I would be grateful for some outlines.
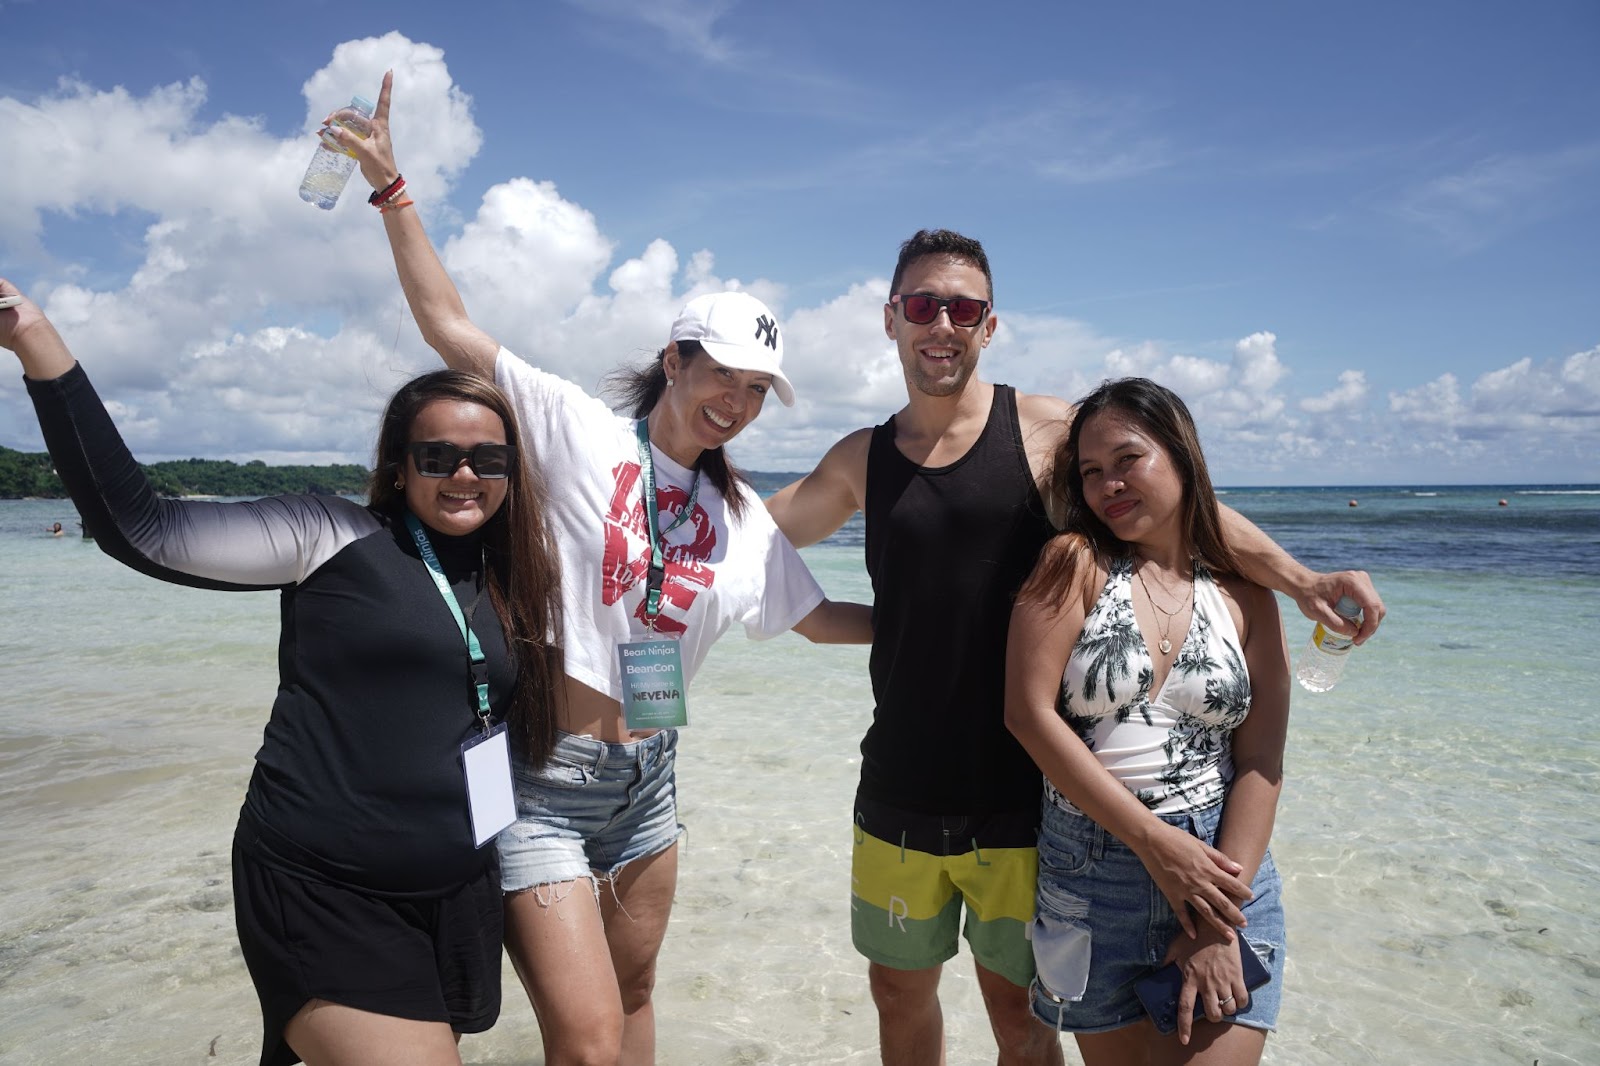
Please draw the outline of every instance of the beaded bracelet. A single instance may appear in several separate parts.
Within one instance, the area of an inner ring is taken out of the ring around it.
[[[369,197],[369,204],[376,207],[380,207],[386,201],[398,194],[405,187],[405,181],[402,175],[397,174],[397,178],[381,191],[374,191]]]

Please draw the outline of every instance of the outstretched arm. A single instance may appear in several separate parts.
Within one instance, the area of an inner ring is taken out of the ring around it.
[[[1349,596],[1360,605],[1363,615],[1360,627],[1355,634],[1355,644],[1361,644],[1377,630],[1386,613],[1385,606],[1366,571],[1314,572],[1295,560],[1252,522],[1229,507],[1220,506],[1224,535],[1239,560],[1243,577],[1262,587],[1282,592],[1291,597],[1305,616],[1335,632],[1350,634],[1350,623],[1336,613],[1335,606],[1341,597]]]
[[[423,338],[450,367],[492,378],[500,344],[470,320],[458,291],[437,256],[414,207],[389,206],[382,214],[401,285]],[[389,118],[393,73],[386,73],[371,125],[371,135],[364,139],[335,125],[323,131],[356,156],[364,177],[376,191],[388,188],[401,174],[395,161],[389,129]],[[411,199],[410,190],[404,190],[396,202]]]
[[[1005,723],[1054,786],[1078,808],[1132,849],[1139,857],[1190,937],[1197,932],[1190,908],[1214,928],[1218,936],[1231,940],[1234,928],[1245,920],[1236,903],[1252,897],[1247,883],[1233,876],[1241,867],[1225,854],[1158,818],[1108,772],[1056,710],[1063,672],[1086,619],[1086,590],[1100,573],[1089,552],[1070,536],[1060,536],[1046,546],[1039,564],[1042,569],[1062,554],[1076,555],[1077,572],[1068,586],[1036,591],[1026,585],[1013,611],[1007,646]]]
[[[814,643],[841,644],[871,644],[873,635],[871,606],[854,602],[825,600],[793,627],[793,631]]]
[[[783,488],[766,501],[767,508],[778,527],[795,547],[803,547],[816,543],[835,532],[864,505],[867,458],[872,430],[860,429],[846,436],[832,447],[812,472]]]
[[[376,522],[359,506],[337,498],[279,497],[232,503],[160,498],[126,446],[88,378],[50,322],[35,305],[25,299],[13,308],[0,310],[0,345],[17,353],[53,465],[99,550],[139,572],[172,583],[210,589],[255,590],[280,587],[300,580],[349,542],[370,531]],[[15,295],[15,287],[0,278],[0,296]]]

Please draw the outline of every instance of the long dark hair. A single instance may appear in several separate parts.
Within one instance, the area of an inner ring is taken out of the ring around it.
[[[660,400],[667,386],[664,358],[668,349],[662,348],[651,362],[641,367],[621,367],[607,375],[604,382],[604,392],[615,399],[615,408],[628,411],[631,418],[646,418]],[[737,520],[743,520],[747,504],[742,488],[753,485],[747,475],[728,460],[722,447],[703,450],[695,467],[708,478],[724,500],[728,511]],[[676,341],[680,362],[686,366],[696,358],[707,353],[697,341]]]
[[[563,689],[559,563],[554,541],[542,511],[543,487],[519,447],[503,504],[481,529],[485,553],[485,583],[512,655],[516,674],[506,718],[515,741],[534,766],[541,766],[553,749],[557,734],[557,708]],[[428,405],[439,400],[470,402],[498,414],[510,443],[520,439],[513,405],[493,382],[463,371],[439,370],[418,377],[401,386],[391,399],[381,422],[374,469],[368,485],[369,507],[395,519],[404,511],[404,492],[395,485],[416,416]]]
[[[1053,497],[1065,505],[1064,537],[1080,536],[1095,553],[1108,558],[1131,554],[1132,546],[1120,540],[1094,513],[1086,501],[1079,464],[1082,428],[1095,415],[1106,412],[1120,412],[1159,442],[1175,464],[1183,487],[1182,516],[1185,537],[1193,557],[1215,574],[1239,574],[1239,561],[1223,535],[1218,505],[1193,418],[1183,401],[1172,391],[1146,378],[1125,378],[1106,381],[1077,404],[1070,429],[1053,456],[1049,485]],[[1071,581],[1078,553],[1058,550],[1046,552],[1023,592],[1033,596]]]

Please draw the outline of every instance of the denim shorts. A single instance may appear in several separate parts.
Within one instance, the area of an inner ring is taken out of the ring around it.
[[[1040,1020],[1059,1031],[1092,1033],[1116,1029],[1140,1022],[1146,1016],[1134,989],[1135,983],[1161,964],[1174,937],[1185,935],[1172,910],[1135,853],[1085,815],[1059,806],[1046,798],[1042,816],[1037,912],[1032,929],[1038,974],[1030,989],[1033,1011]],[[1269,982],[1251,992],[1247,1009],[1224,1017],[1234,1023],[1269,1031],[1274,1029],[1281,1000],[1286,947],[1280,877],[1268,850],[1251,885],[1255,897],[1241,908],[1249,924],[1239,932],[1272,976]],[[1224,806],[1220,803],[1203,810],[1160,817],[1212,845]]]
[[[675,843],[683,830],[676,816],[674,768],[678,731],[668,729],[636,742],[615,744],[561,732],[550,759],[536,771],[518,760],[513,767],[518,819],[498,836],[502,891],[512,892],[555,883],[613,876],[627,863],[665,851]]]

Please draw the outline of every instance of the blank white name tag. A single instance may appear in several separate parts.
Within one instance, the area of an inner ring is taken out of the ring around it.
[[[463,743],[461,748],[475,847],[481,848],[516,820],[516,808],[512,781],[506,724],[502,723],[493,727],[487,735],[479,733]]]

